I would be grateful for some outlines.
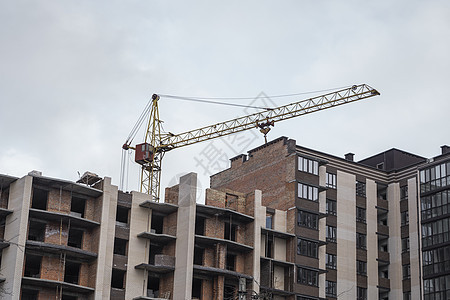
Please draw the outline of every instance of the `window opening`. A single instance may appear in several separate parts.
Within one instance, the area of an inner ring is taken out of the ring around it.
[[[80,268],[81,264],[79,263],[68,261],[66,261],[65,267],[64,282],[75,284],[79,285],[78,284],[79,280],[79,276]]]
[[[38,188],[34,188],[33,191],[32,204],[32,208],[37,209],[43,210],[47,210],[48,192],[47,190],[40,189]]]
[[[163,232],[163,226],[164,216],[158,215],[156,214],[152,214],[151,224],[151,228],[152,232],[158,234],[162,234]]]
[[[80,248],[81,250],[82,246],[83,236],[84,231],[79,229],[74,228],[70,228],[69,231],[68,240],[67,245],[71,247]]]
[[[125,283],[125,277],[126,271],[124,270],[114,269],[113,267],[112,272],[111,287],[113,288],[120,289],[124,289]]]
[[[40,272],[42,260],[42,256],[31,255],[27,254],[26,257],[24,275],[26,277],[40,278]]]
[[[123,239],[117,238],[115,238],[114,243],[114,254],[116,254],[126,256],[127,254],[127,245],[128,241]]]
[[[45,239],[46,223],[35,221],[30,221],[28,237],[28,240],[43,242],[44,242]]]
[[[116,218],[116,222],[122,223],[124,224],[128,224],[129,214],[129,209],[125,207],[119,206],[117,206]]]
[[[84,219],[86,201],[85,199],[77,197],[72,197],[71,204],[71,215],[76,216]]]

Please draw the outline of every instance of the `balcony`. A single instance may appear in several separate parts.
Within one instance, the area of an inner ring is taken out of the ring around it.
[[[380,198],[377,198],[377,204],[376,208],[382,210],[387,211],[389,210],[388,205],[388,201],[384,199]]]
[[[26,245],[26,249],[35,251],[39,252],[43,252],[47,254],[53,254],[58,255],[62,253],[66,254],[68,258],[72,258],[80,261],[87,262],[91,262],[97,258],[97,253],[92,252],[84,250],[79,248],[62,245],[53,244],[37,241],[27,240]]]
[[[389,237],[389,226],[381,224],[377,224],[377,234],[382,235]]]
[[[146,270],[153,273],[160,274],[164,274],[172,272],[175,270],[175,257],[169,256],[168,255],[156,254],[154,260],[154,264],[143,263],[136,266],[135,265],[135,269]]]
[[[385,251],[378,250],[378,259],[377,259],[380,263],[389,264],[390,260],[390,256],[389,252],[385,252]]]
[[[98,222],[83,218],[73,215],[62,213],[43,210],[40,209],[30,208],[29,213],[30,218],[34,218],[43,220],[60,222],[61,220],[66,223],[70,222],[71,226],[74,226],[84,228],[91,228],[100,226],[100,223]]]
[[[63,290],[67,292],[71,292],[81,294],[89,294],[93,293],[96,289],[88,287],[70,283],[66,282],[30,277],[22,277],[22,285],[33,286],[39,289],[46,288],[55,289],[58,287]]]
[[[137,235],[139,236],[137,237],[149,239],[151,243],[152,244],[164,246],[165,245],[172,241],[176,241],[176,237],[171,235],[165,234],[159,234],[152,232],[143,232]]]
[[[230,209],[225,208],[221,208],[207,205],[199,204],[196,205],[196,210],[197,214],[201,214],[203,215],[216,217],[217,216],[220,218],[224,218],[228,220],[231,220],[247,224],[253,221],[254,219],[253,217]]]
[[[194,264],[193,269],[194,275],[199,276],[205,276],[210,278],[213,276],[223,276],[227,278],[235,280],[237,278],[244,278],[248,280],[252,280],[252,276],[246,274],[233,271],[225,269],[218,268],[199,265]]]
[[[379,281],[378,288],[386,290],[390,290],[390,280],[389,278],[379,277]]]
[[[177,211],[178,210],[178,206],[173,204],[167,203],[161,203],[149,200],[144,202],[139,205],[140,207],[152,209],[152,211],[154,211],[162,214],[163,215],[168,215],[173,213]]]
[[[224,244],[226,245],[228,250],[240,252],[248,252],[253,250],[253,247],[233,241],[232,240],[217,238],[199,235],[195,235],[195,243],[202,246],[207,247],[212,246],[218,244]]]

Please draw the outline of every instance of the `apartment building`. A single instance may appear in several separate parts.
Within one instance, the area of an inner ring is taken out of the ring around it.
[[[283,137],[231,159],[230,168],[211,176],[211,188],[220,190],[226,188],[245,194],[255,189],[262,190],[262,205],[272,209],[296,208],[295,221],[288,225],[288,232],[296,235],[294,292],[298,300],[323,299],[446,299],[450,298],[449,238],[449,213],[447,207],[450,184],[450,148],[443,145],[441,155],[428,159],[396,149],[389,150],[358,162],[354,162],[354,154],[350,153],[341,158],[297,145],[294,140]]]

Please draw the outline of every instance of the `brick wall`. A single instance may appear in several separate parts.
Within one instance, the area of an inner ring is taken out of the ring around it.
[[[288,182],[295,181],[296,159],[296,155],[292,155],[295,151],[295,141],[281,138],[249,152],[249,159],[243,163],[233,164],[231,168],[211,176],[211,188],[222,190],[226,188],[243,193],[250,193],[257,189],[262,191],[262,205],[279,209],[286,210],[289,202],[296,198],[291,198],[295,193],[295,184]]]
[[[41,279],[43,279],[59,281],[63,281],[64,273],[64,268],[62,262],[59,257],[42,256],[40,276]]]

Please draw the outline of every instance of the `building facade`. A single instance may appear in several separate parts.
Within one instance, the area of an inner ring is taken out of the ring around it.
[[[197,181],[194,172],[183,176],[179,184],[165,189],[165,203],[155,203],[148,194],[121,192],[108,177],[102,178],[88,172],[77,182],[45,177],[34,171],[21,178],[0,174],[0,299],[241,299],[313,300],[322,299],[450,299],[450,148],[444,145],[439,156],[428,159],[393,148],[355,163],[351,152],[342,158],[296,145],[296,141],[283,137],[231,159],[230,168],[211,176],[210,188],[205,191],[205,204],[196,203]]]

